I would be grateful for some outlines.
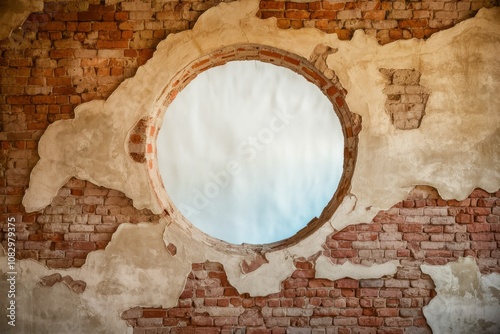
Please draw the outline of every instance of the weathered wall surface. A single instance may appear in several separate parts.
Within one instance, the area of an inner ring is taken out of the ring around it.
[[[327,9],[332,3],[293,3],[245,1],[219,5],[201,16],[193,30],[168,36],[151,59],[153,49],[168,33],[192,28],[199,14],[214,3],[119,2],[115,4],[61,2],[45,4],[44,12],[32,14],[23,25],[22,34],[3,41],[1,58],[3,129],[2,135],[3,245],[7,248],[8,217],[16,219],[17,251],[17,270],[17,327],[27,332],[64,333],[73,330],[90,333],[180,331],[220,331],[351,333],[428,333],[431,329],[437,333],[469,328],[468,332],[498,332],[499,215],[498,208],[499,170],[499,68],[500,13],[497,8],[481,11],[476,17],[434,35],[426,41],[414,39],[381,45],[390,41],[379,36],[423,37],[475,14],[477,2],[391,2],[383,18],[374,19],[364,3],[339,3],[343,8]],[[155,114],[178,71],[207,54],[228,45],[248,43],[276,48],[311,60],[329,78],[334,70],[350,110],[362,117],[357,162],[348,195],[330,221],[303,240],[285,249],[257,253],[251,248],[212,247],[198,231],[192,229],[169,204],[165,216],[149,181],[149,165],[129,155],[130,142],[136,145],[133,154],[155,139],[137,133],[137,122]],[[355,31],[352,41],[312,29],[286,30],[286,19],[292,25],[345,24],[343,31]],[[405,29],[409,15],[429,15],[418,23],[430,33],[419,36],[418,29]],[[401,35],[375,26],[375,21],[396,23]],[[274,14],[285,18],[261,20],[269,6],[278,6]],[[363,16],[363,25],[347,25],[348,15]],[[449,23],[434,28],[445,12],[454,17]],[[318,44],[336,51],[317,56]],[[2,257],[2,272],[7,273],[7,256]],[[436,308],[451,311],[437,318]],[[374,6],[388,6],[389,2],[367,2]],[[425,184],[436,188],[441,197],[430,188],[413,187]],[[73,116],[73,106],[89,101],[79,107]],[[457,302],[468,307],[450,307]]]

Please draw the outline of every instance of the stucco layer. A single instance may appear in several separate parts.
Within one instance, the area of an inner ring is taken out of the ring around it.
[[[18,0],[14,1],[8,0],[0,0],[0,41],[10,36],[13,30],[21,26],[30,13],[34,12],[43,10],[43,0]]]
[[[424,309],[424,314],[434,333],[455,333],[459,334],[474,333],[500,333],[500,322],[498,318],[500,314],[500,275],[496,273],[485,275],[481,275],[474,259],[469,256],[443,266],[436,266],[422,265],[421,270],[431,276],[436,286],[437,295]]]
[[[476,186],[493,192],[500,187],[499,156],[500,98],[497,93],[500,87],[500,12],[498,8],[481,11],[476,17],[435,35],[427,41],[411,40],[380,46],[375,39],[357,31],[352,41],[345,42],[314,29],[278,30],[273,19],[263,20],[256,18],[257,0],[218,5],[201,16],[193,30],[171,35],[159,45],[153,58],[138,70],[136,76],[122,83],[106,101],[95,101],[78,106],[73,120],[56,122],[47,129],[39,144],[40,160],[31,174],[30,186],[22,202],[28,211],[36,211],[48,205],[61,187],[73,176],[126,193],[138,208],[148,208],[158,214],[162,209],[150,184],[148,166],[134,162],[127,152],[128,133],[140,119],[153,114],[162,104],[165,90],[177,72],[200,57],[227,45],[252,43],[274,47],[308,58],[319,43],[339,50],[327,58],[327,65],[335,71],[347,93],[346,99],[351,111],[362,116],[357,164],[352,181],[351,195],[346,198],[330,221],[304,240],[290,247],[265,253],[266,263],[246,275],[240,270],[242,261],[252,262],[257,256],[249,246],[230,250],[223,244],[214,247],[173,208],[159,225],[121,225],[106,250],[92,253],[83,268],[64,271],[74,279],[86,281],[88,288],[77,298],[60,283],[49,289],[68,296],[80,315],[95,325],[88,327],[89,333],[105,332],[108,327],[119,333],[127,331],[119,313],[138,305],[167,307],[175,305],[193,263],[209,260],[223,264],[229,280],[240,293],[265,295],[279,291],[280,282],[291,275],[295,258],[312,256],[320,251],[325,236],[348,225],[370,221],[379,210],[386,209],[403,198],[417,183],[435,186],[444,198],[464,199]],[[383,92],[386,82],[379,68],[393,68],[396,63],[399,68],[417,69],[421,74],[420,84],[429,90],[426,113],[419,128],[407,131],[395,129],[384,109],[386,96]],[[23,285],[25,293],[47,293],[34,282],[54,272],[32,261],[21,261],[19,284]],[[36,322],[48,332],[68,332],[69,328],[52,330],[49,324],[66,322],[60,304],[47,302]],[[337,270],[336,278],[349,276],[353,268],[331,266],[327,263],[319,266],[324,271]],[[394,271],[383,266],[365,272],[358,277],[380,277]],[[174,244],[177,250],[174,256],[167,249],[168,244]]]

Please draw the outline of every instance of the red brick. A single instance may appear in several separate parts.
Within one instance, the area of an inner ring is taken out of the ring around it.
[[[375,288],[360,288],[359,291],[359,296],[362,297],[378,297],[379,295],[379,289]]]
[[[317,11],[314,11],[311,16],[311,19],[316,19],[335,20],[337,17],[337,13],[336,11],[328,10],[321,10]]]
[[[371,10],[373,11],[369,11],[363,12],[362,17],[363,15],[363,19],[370,20],[385,20],[386,18],[386,11],[384,10]]]
[[[353,249],[345,249],[343,250],[331,250],[331,257],[336,258],[350,258],[357,257],[358,255],[358,251]]]
[[[347,278],[343,279],[340,279],[335,281],[334,283],[336,288],[359,288],[359,281],[352,279]]]
[[[145,318],[162,318],[166,316],[167,311],[164,309],[147,309],[147,308],[142,310],[144,319]]]
[[[56,21],[51,21],[40,25],[40,31],[65,31],[66,29],[66,25],[64,22]]]
[[[285,2],[281,1],[260,1],[259,4],[259,8],[262,9],[268,9],[281,10],[285,9]]]
[[[413,232],[418,233],[422,232],[423,227],[422,224],[411,224],[405,223],[407,224],[399,224],[398,227],[398,231],[403,232]]]
[[[87,250],[91,251],[96,249],[96,246],[94,242],[78,242],[78,241],[73,243],[73,249],[78,250]]]
[[[384,322],[384,318],[374,317],[367,317],[363,316],[358,318],[358,323],[360,326],[375,327],[381,327]]]
[[[116,49],[114,48],[127,49],[129,46],[129,41],[127,40],[101,40],[97,41],[97,48],[102,49]]]
[[[407,20],[402,20],[398,22],[399,27],[403,29],[412,28],[418,28],[427,27],[428,25],[428,20],[426,19],[409,19]]]
[[[449,250],[426,250],[425,252],[425,256],[428,257],[452,257],[452,252]]]
[[[495,239],[493,233],[471,233],[470,236],[471,240],[476,241],[492,241]]]
[[[337,233],[335,233],[332,237],[333,239],[340,240],[349,240],[353,241],[358,240],[358,233],[354,232],[345,232],[341,231]]]
[[[117,29],[117,23],[115,22],[94,22],[92,25],[92,30],[95,31],[103,30],[108,31],[112,31]]]
[[[289,279],[285,281],[285,289],[294,289],[302,287],[307,287],[308,285],[308,280],[304,278],[297,278],[293,279]]]
[[[486,223],[483,224],[479,223],[475,223],[473,224],[467,225],[467,231],[471,233],[485,232],[489,232],[490,230],[490,224]]]
[[[378,316],[381,317],[397,317],[399,314],[399,309],[395,308],[377,308],[376,311]]]
[[[471,248],[475,250],[482,249],[496,249],[497,247],[497,243],[493,241],[489,242],[485,241],[471,241]]]
[[[307,19],[310,17],[310,13],[308,11],[302,10],[289,10],[285,11],[285,16],[286,18],[295,19]]]
[[[98,12],[86,11],[88,12],[79,12],[77,13],[78,19],[78,21],[97,21],[101,19],[102,15],[102,13]]]

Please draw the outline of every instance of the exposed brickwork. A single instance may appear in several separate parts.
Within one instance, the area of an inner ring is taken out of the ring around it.
[[[380,44],[384,44],[401,39],[420,38],[427,38],[437,31],[449,28],[461,21],[474,16],[481,7],[492,7],[498,5],[498,0],[465,0],[461,1],[435,0],[412,1],[396,0],[382,0],[354,1],[345,0],[325,1],[313,1],[303,2],[263,0],[260,3],[260,10],[258,14],[263,19],[273,17],[277,18],[277,27],[285,29],[291,28],[314,27],[329,33],[336,33],[341,40],[346,40],[352,38],[353,32],[359,29],[364,30],[366,34],[376,37]]]
[[[132,159],[137,162],[142,163],[146,163],[145,153],[146,133],[147,123],[147,119],[141,119],[135,126],[132,130],[129,137],[128,148],[129,154]]]
[[[380,69],[380,72],[387,78],[388,82],[386,87],[383,92],[387,95],[387,99],[385,105],[386,110],[389,114],[392,122],[396,128],[406,130],[418,128],[425,113],[425,108],[429,95],[427,89],[419,84],[420,80],[420,72],[414,69]]]
[[[121,318],[134,328],[133,334],[156,333],[194,333],[202,330],[208,333],[341,333],[349,334],[354,333],[397,333],[402,334],[406,331],[414,333],[431,333],[422,312],[422,307],[426,305],[435,294],[432,279],[423,273],[413,284],[418,287],[400,286],[391,278],[361,280],[343,279],[332,281],[314,278],[314,265],[310,262],[296,262],[296,269],[291,278],[283,281],[281,292],[263,297],[251,297],[245,294],[239,294],[237,290],[229,284],[223,268],[219,263],[206,262],[193,265],[183,292],[176,307],[168,309],[152,308],[134,308],[123,313]]]
[[[39,158],[37,151],[38,140],[48,125],[56,120],[72,118],[74,106],[89,100],[105,98],[125,79],[134,75],[137,68],[151,57],[158,42],[170,33],[190,28],[202,12],[217,4],[219,0],[182,2],[125,1],[106,6],[102,0],[46,2],[43,12],[31,14],[20,29],[14,31],[11,37],[0,42],[0,108],[2,115],[0,127],[0,213],[14,215],[21,221],[32,219],[32,215],[25,215],[21,200],[29,181],[29,174]],[[446,22],[445,13],[458,18],[452,19],[450,25],[475,13],[482,6],[491,6],[492,1],[471,1],[420,1],[402,2],[398,1],[320,2],[304,3],[261,1],[262,16],[281,16],[291,22],[289,26],[309,26],[313,22],[319,28],[329,32],[339,32],[341,37],[347,37],[357,24],[370,24],[372,28],[362,28],[369,33],[375,33],[383,37],[398,29],[377,27],[377,23],[384,24],[392,20],[402,25],[405,19],[396,17],[403,10],[410,10],[415,19],[428,20],[429,28],[422,28],[430,32],[449,26],[432,26],[440,21]],[[360,11],[362,17],[353,21],[345,17],[350,14]],[[321,67],[323,52],[310,59]],[[387,20],[375,19],[377,9],[387,16]],[[285,12],[297,12],[286,16],[311,16],[307,18],[285,18]],[[136,147],[140,150],[135,158],[141,161],[142,148]],[[415,29],[411,28],[413,36],[418,37]]]
[[[500,273],[500,227],[499,192],[490,194],[480,189],[476,189],[463,201],[443,200],[433,190],[427,198],[420,196],[411,196],[389,210],[380,212],[373,220],[371,224],[362,224],[348,227],[326,239],[324,254],[331,257],[333,263],[342,263],[348,260],[354,263],[363,264],[381,263],[391,260],[400,260],[407,270],[413,270],[421,264],[443,265],[460,257],[471,256],[475,257],[480,270],[484,274],[495,272]]]
[[[22,218],[25,212],[21,203],[22,197],[28,185],[30,172],[39,159],[37,151],[38,140],[48,125],[57,120],[73,118],[74,107],[85,101],[107,98],[121,82],[134,75],[138,67],[146,62],[152,55],[157,44],[169,34],[191,28],[203,11],[218,4],[221,0],[178,2],[148,1],[124,1],[107,6],[101,0],[84,0],[80,1],[45,1],[43,12],[31,14],[19,29],[15,30],[10,38],[0,41],[0,109],[1,113],[0,130],[0,214],[18,215],[18,221],[32,218]],[[133,156],[140,161],[140,153],[132,150]]]
[[[63,277],[60,273],[56,273],[51,275],[47,276],[41,278],[39,285],[44,286],[51,287],[58,282],[62,282],[68,286],[72,290],[76,293],[80,294],[84,292],[86,288],[86,282],[79,280],[75,280],[70,276],[67,275]]]
[[[88,253],[95,250],[104,249],[111,239],[112,234],[117,230],[119,223],[158,222],[159,216],[153,215],[148,209],[138,210],[133,207],[132,200],[128,198],[122,193],[118,191],[96,186],[90,182],[75,179],[71,179],[59,192],[50,205],[40,212],[32,214],[16,215],[16,233],[17,241],[16,246],[18,259],[32,258],[53,268],[79,267],[84,264]],[[3,232],[7,231],[6,219],[2,219]],[[2,244],[5,248],[6,241],[2,232]]]
[[[136,307],[123,313],[122,317],[134,330],[134,334],[153,333],[194,333],[200,331],[207,333],[340,333],[348,334],[361,333],[377,334],[388,333],[432,333],[421,310],[435,295],[433,280],[421,272],[420,265],[424,263],[441,265],[463,256],[474,256],[483,274],[500,271],[500,212],[498,208],[500,192],[490,194],[477,188],[467,199],[460,201],[441,199],[434,190],[422,186],[408,198],[387,211],[380,212],[370,224],[361,224],[348,227],[326,238],[324,255],[329,256],[333,263],[342,263],[348,260],[354,263],[369,265],[398,259],[402,266],[394,276],[377,279],[366,279],[356,280],[348,278],[333,281],[315,278],[314,259],[309,261],[297,261],[292,276],[283,282],[279,293],[261,297],[251,297],[246,294],[240,294],[228,281],[222,265],[211,262],[193,264],[191,272],[176,307],[168,309]]]

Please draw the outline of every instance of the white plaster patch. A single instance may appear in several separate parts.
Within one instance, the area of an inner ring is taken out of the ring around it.
[[[349,261],[344,262],[342,265],[334,265],[328,258],[321,256],[316,261],[315,265],[316,273],[315,278],[325,278],[334,281],[343,278],[363,279],[380,278],[387,275],[391,276],[395,274],[400,266],[401,266],[398,260],[389,261],[382,264],[373,264],[369,266],[353,264]]]
[[[11,36],[11,32],[16,28],[20,27],[29,15],[33,12],[39,12],[43,10],[43,0],[18,0],[14,1],[10,0],[0,0],[0,41]]]
[[[79,333],[124,333],[132,331],[120,317],[122,312],[139,305],[146,305],[154,307],[174,307],[184,288],[185,280],[191,269],[191,264],[178,257],[173,257],[167,252],[162,236],[167,222],[162,220],[157,224],[142,223],[134,225],[130,224],[121,224],[105,250],[92,252],[88,255],[86,263],[82,267],[63,270],[52,270],[33,260],[18,261],[16,265],[18,274],[16,278],[18,311],[16,330],[20,328],[26,329],[25,333],[69,333],[75,331]],[[38,284],[42,278],[57,272],[63,276],[69,275],[76,280],[83,280],[87,285],[85,291],[79,296],[63,284],[56,284],[52,287],[43,287]],[[7,271],[7,258],[3,253],[0,258],[2,278]],[[2,295],[7,295],[4,286],[0,286]],[[1,328],[3,333],[8,333],[9,327]],[[6,323],[2,321],[0,325],[5,327]],[[3,279],[1,285],[7,282]]]
[[[500,333],[500,274],[496,273],[485,275],[481,275],[473,257],[467,257],[443,266],[421,265],[422,272],[430,275],[436,286],[437,295],[428,305],[423,308],[423,312],[434,334],[444,333],[469,334],[475,333],[480,334],[489,333],[493,334]]]

